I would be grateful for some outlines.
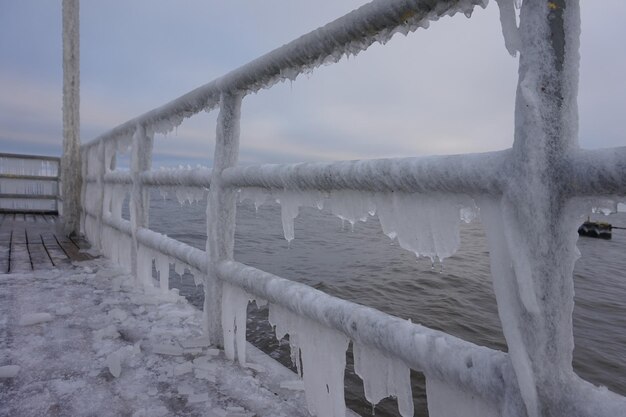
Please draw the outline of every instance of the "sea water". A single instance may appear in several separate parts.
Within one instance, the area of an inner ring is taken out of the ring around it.
[[[273,203],[261,206],[257,211],[251,201],[238,204],[235,243],[235,260],[291,280],[302,282],[335,296],[371,307],[494,349],[506,350],[490,278],[487,244],[482,226],[478,220],[468,224],[461,223],[461,247],[457,253],[440,264],[432,264],[429,258],[416,259],[413,253],[405,251],[383,234],[377,218],[372,216],[365,223],[359,222],[353,228],[329,213],[312,208],[303,208],[295,222],[295,239],[289,243],[284,239],[279,205]],[[580,238],[577,244],[583,256],[578,260],[574,273],[576,300],[574,315],[574,333],[575,339],[574,368],[581,377],[626,396],[626,248],[626,231],[614,230],[612,240]],[[206,241],[205,202],[182,206],[174,199],[164,199],[155,192],[151,201],[150,224],[152,229],[203,250]],[[285,364],[290,362],[288,344],[276,341],[267,320],[267,310],[258,310],[251,304],[248,316],[248,340]],[[354,374],[350,348],[346,373],[346,399],[348,406],[363,416],[372,415],[372,407],[365,402],[361,380]],[[192,276],[186,274],[179,279],[175,277],[170,280],[193,304],[202,308],[203,290],[194,285]],[[416,416],[427,416],[423,376],[416,372],[411,372]],[[375,416],[398,416],[396,402],[384,399],[375,409]],[[598,215],[597,219],[611,222],[616,226],[626,226],[626,213],[617,213],[606,217]]]

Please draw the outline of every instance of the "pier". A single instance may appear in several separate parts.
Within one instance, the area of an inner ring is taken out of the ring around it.
[[[511,54],[520,53],[515,132],[511,149],[477,154],[333,162],[243,166],[238,164],[241,108],[248,95],[368,49],[374,42],[387,43],[397,33],[408,34],[448,16],[469,15],[483,0],[375,0],[208,83],[121,124],[81,145],[78,140],[78,0],[64,0],[64,113],[65,141],[55,197],[47,197],[61,213],[62,233],[53,233],[54,218],[19,214],[2,222],[2,258],[8,274],[0,275],[4,366],[0,391],[15,414],[27,413],[32,399],[41,406],[33,414],[61,415],[95,407],[113,415],[127,415],[294,416],[343,417],[353,415],[344,402],[344,374],[347,350],[351,344],[367,400],[374,404],[389,396],[397,398],[398,413],[404,417],[415,415],[410,387],[411,370],[424,373],[430,417],[623,417],[626,398],[581,379],[572,369],[574,292],[572,272],[577,256],[575,231],[580,219],[600,197],[626,196],[626,147],[603,150],[583,150],[578,147],[577,104],[580,26],[579,1],[524,0],[518,28],[513,1],[499,1],[505,44]],[[494,292],[508,351],[495,350],[339,298],[236,261],[233,256],[237,198],[279,200],[285,239],[294,239],[293,221],[300,207],[331,207],[332,213],[351,222],[376,212],[384,233],[414,254],[442,260],[457,251],[459,221],[480,214],[487,235]],[[205,111],[218,111],[215,144],[211,168],[155,170],[152,166],[154,134],[170,132],[190,116]],[[206,202],[206,246],[199,250],[151,229],[148,193],[152,188]],[[268,306],[270,322],[279,338],[288,335],[297,374],[286,371],[246,342],[247,308],[250,302]],[[203,312],[193,310],[169,285],[171,271],[188,271],[203,288]],[[122,153],[130,152],[130,170],[118,169],[117,160]],[[81,235],[100,258],[87,259]],[[43,210],[25,197],[24,209]],[[121,215],[124,201],[129,201],[129,219]],[[61,357],[61,367],[56,370],[55,357]]]

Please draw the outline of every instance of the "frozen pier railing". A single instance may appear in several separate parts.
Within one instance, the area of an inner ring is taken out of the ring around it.
[[[57,214],[59,207],[59,168],[60,158],[47,156],[23,155],[0,153],[0,212],[23,212],[53,214]]]
[[[270,302],[270,319],[280,337],[288,332],[295,355],[300,355],[308,405],[311,412],[321,417],[344,416],[343,377],[346,347],[353,342],[357,370],[365,381],[366,398],[375,403],[388,394],[398,396],[401,415],[413,415],[409,384],[409,367],[425,373],[430,415],[434,417],[467,416],[626,416],[626,399],[580,379],[572,369],[573,266],[578,256],[576,228],[589,207],[626,196],[626,147],[591,152],[578,147],[577,104],[580,20],[578,0],[498,0],[506,46],[511,54],[520,53],[513,147],[508,150],[485,154],[286,165],[238,166],[240,104],[248,94],[317,67],[360,52],[375,42],[386,42],[397,32],[407,34],[443,16],[461,12],[469,16],[476,5],[486,6],[486,0],[376,0],[150,112],[122,124],[82,147],[82,227],[91,242],[115,261],[133,271],[139,284],[153,286],[152,261],[156,261],[162,287],[167,288],[170,263],[189,268],[204,281],[206,330],[213,342],[224,346],[227,356],[245,363],[245,316],[248,300],[261,299]],[[489,240],[492,280],[509,353],[496,351],[363,307],[233,261],[236,200],[239,189],[244,196],[262,200],[268,192],[281,202],[285,238],[293,238],[293,221],[299,206],[329,204],[334,213],[352,222],[376,211],[385,232],[415,254],[443,258],[452,254],[458,245],[458,221],[479,210]],[[213,169],[151,171],[151,152],[154,133],[169,131],[196,112],[219,108]],[[151,187],[182,187],[208,193],[206,252],[195,249],[149,230],[147,190]],[[131,172],[115,171],[115,154],[131,146]],[[130,222],[121,218],[122,201],[130,193]],[[516,20],[515,3],[522,3],[518,27]]]

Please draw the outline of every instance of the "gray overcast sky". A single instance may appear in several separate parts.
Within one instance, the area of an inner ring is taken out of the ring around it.
[[[517,77],[517,58],[510,57],[504,48],[496,4],[493,0],[485,10],[478,8],[470,20],[461,15],[447,17],[405,37],[397,34],[386,46],[375,45],[357,57],[352,57],[246,98],[242,111],[241,163],[313,161],[476,152],[509,148],[512,142],[514,97]],[[81,136],[84,143],[116,125],[163,104],[255,58],[360,6],[364,1],[235,0],[231,1],[193,0],[81,0]],[[61,0],[0,0],[0,151],[60,155],[62,129]],[[626,53],[623,45],[626,38],[626,3],[622,0],[582,1],[581,76],[579,101],[580,111],[580,142],[585,149],[626,145],[622,122],[626,117]],[[211,163],[216,112],[194,116],[165,138],[158,136],[155,145],[156,165]]]

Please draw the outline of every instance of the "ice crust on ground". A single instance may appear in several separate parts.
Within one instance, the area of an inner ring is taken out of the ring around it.
[[[414,416],[414,409],[410,378],[410,370],[401,360],[388,357],[376,349],[354,342],[353,344],[354,364],[354,368],[357,375],[363,380],[366,399],[374,406],[380,402],[384,398],[392,396],[397,398],[399,412],[402,417]]]
[[[159,289],[148,289],[136,286],[133,278],[104,258],[78,263],[65,270],[36,271],[28,274],[0,274],[0,290],[6,302],[0,303],[0,334],[12,334],[11,338],[0,339],[0,414],[13,416],[30,415],[112,416],[129,415],[160,416],[179,415],[216,416],[214,410],[224,410],[227,415],[243,415],[265,417],[308,417],[301,394],[278,388],[283,376],[265,379],[265,373],[254,374],[252,370],[235,365],[219,351],[207,345],[202,329],[202,314],[175,293],[165,294]],[[35,305],[39,311],[55,311],[71,305],[74,312],[39,325],[19,326],[19,319]],[[164,346],[177,349],[180,355],[167,355]],[[185,353],[190,346],[195,349],[193,353]],[[260,360],[255,353],[250,360]]]
[[[308,409],[310,413],[319,417],[345,417],[346,411],[344,395],[344,374],[346,362],[346,351],[350,340],[341,333],[302,317],[297,316],[277,305],[270,304],[269,320],[271,324],[275,326],[276,336],[279,341],[289,333],[289,341],[292,352],[292,358],[303,378]]]
[[[315,207],[319,209],[325,208],[338,217],[354,226],[357,221],[366,221],[369,216],[377,215],[379,219],[384,233],[392,239],[397,239],[401,247],[415,253],[417,257],[424,256],[433,260],[442,260],[456,253],[460,243],[459,226],[461,220],[468,222],[476,217],[478,210],[473,200],[468,196],[439,193],[423,194],[398,192],[384,193],[360,192],[351,190],[333,191],[326,193],[319,191],[292,191],[278,190],[264,191],[255,187],[241,192],[240,197],[242,201],[247,199],[252,200],[257,208],[272,197],[281,205],[281,215],[285,239],[290,242],[294,237],[294,220],[298,215],[300,207]]]

